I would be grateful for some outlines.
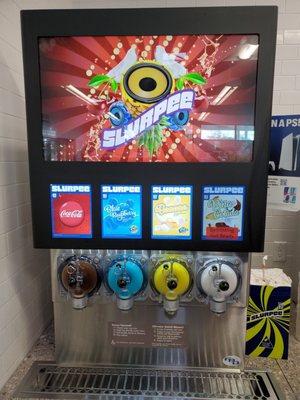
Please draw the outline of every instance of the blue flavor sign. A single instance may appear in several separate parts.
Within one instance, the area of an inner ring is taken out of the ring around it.
[[[142,237],[142,188],[138,185],[101,185],[101,194],[102,238],[121,239],[138,239]]]

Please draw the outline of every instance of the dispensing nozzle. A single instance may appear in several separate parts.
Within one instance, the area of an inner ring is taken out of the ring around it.
[[[219,284],[219,289],[222,291],[228,291],[230,286],[229,287],[229,283],[226,281],[221,281]]]
[[[212,267],[212,271],[216,274],[216,276],[213,283],[216,289],[216,291],[214,295],[210,297],[209,301],[210,305],[210,310],[215,313],[217,314],[221,314],[226,312],[227,304],[226,299],[227,301],[227,293],[225,293],[229,290],[230,286],[228,282],[229,281],[224,280],[222,276],[222,264],[220,261],[217,268],[216,266]]]
[[[178,311],[180,297],[186,293],[190,289],[192,280],[190,273],[184,262],[176,258],[170,257],[157,265],[153,272],[152,283],[154,290],[163,296],[163,304],[165,312],[170,315],[174,315]]]
[[[145,281],[145,276],[141,265],[137,259],[133,257],[126,257],[117,260],[112,262],[108,268],[106,278],[108,286],[111,290],[116,296],[116,300],[118,308],[124,311],[129,310],[133,307],[134,296],[141,291],[144,285]]]
[[[175,290],[177,287],[177,278],[175,277],[171,277],[173,278],[169,278],[167,282],[167,285],[170,290]]]
[[[211,311],[217,314],[225,313],[230,296],[236,291],[239,284],[240,276],[237,270],[232,263],[222,260],[216,260],[208,261],[198,273],[197,282],[199,288],[202,293],[208,297],[209,305]]]
[[[88,298],[100,285],[101,283],[100,277],[92,260],[85,256],[72,256],[62,263],[58,272],[59,278],[64,289],[69,295],[74,309],[82,309],[87,306]]]
[[[120,278],[118,281],[118,286],[122,289],[124,289],[127,285],[127,283],[125,279],[124,278]]]

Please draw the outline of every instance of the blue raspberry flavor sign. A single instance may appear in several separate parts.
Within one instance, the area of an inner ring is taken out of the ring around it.
[[[142,190],[140,185],[101,185],[101,192],[102,238],[122,239],[137,239],[142,237]]]

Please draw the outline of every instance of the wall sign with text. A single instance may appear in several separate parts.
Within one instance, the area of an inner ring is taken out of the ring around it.
[[[202,186],[202,217],[202,240],[220,240],[239,241],[243,240],[243,217],[245,206],[245,186]]]
[[[192,235],[192,194],[193,190],[192,186],[177,186],[164,185],[160,186],[152,186],[152,239],[191,239]]]
[[[291,211],[298,211],[300,208],[300,198],[299,194],[300,190],[300,115],[280,115],[278,116],[273,116],[271,124],[270,153],[268,187],[268,201],[272,208],[276,208]]]

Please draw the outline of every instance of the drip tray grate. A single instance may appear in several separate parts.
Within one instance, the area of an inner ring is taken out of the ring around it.
[[[269,374],[259,371],[241,371],[222,369],[206,369],[196,368],[174,369],[166,369],[154,367],[109,366],[77,367],[59,366],[50,362],[45,363],[35,362],[14,394],[14,399],[79,399],[90,400],[94,399],[105,400],[125,400],[192,399],[254,399],[258,400],[281,399]]]

